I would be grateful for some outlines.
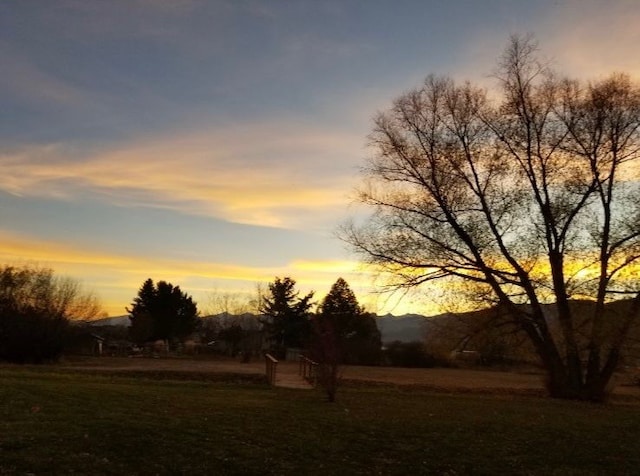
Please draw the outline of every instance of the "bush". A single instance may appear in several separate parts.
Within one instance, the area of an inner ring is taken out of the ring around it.
[[[57,278],[52,270],[25,266],[21,267],[5,266],[0,268],[0,359],[16,363],[39,363],[56,360],[60,357],[69,341],[71,331],[69,319],[78,317],[93,318],[101,311],[95,297],[82,291],[76,282],[67,278]]]
[[[481,358],[480,356],[480,364],[487,367],[513,365],[514,363],[513,359],[508,356],[509,349],[505,343],[501,342],[489,342],[480,349]]]
[[[66,318],[59,316],[53,316],[35,309],[16,311],[11,312],[5,309],[0,314],[0,359],[15,363],[40,363],[57,360],[62,354],[69,340],[70,334],[70,327],[69,322]]]
[[[432,355],[427,352],[423,343],[419,341],[406,342],[394,341],[387,345],[384,354],[386,360],[390,366],[417,368],[427,368],[439,366],[449,366],[449,363]]]

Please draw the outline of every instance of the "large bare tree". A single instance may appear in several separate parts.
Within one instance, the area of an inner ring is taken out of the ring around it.
[[[508,312],[530,339],[547,372],[549,393],[555,397],[600,401],[605,398],[609,382],[620,361],[624,340],[640,314],[640,287],[636,277],[640,255],[640,89],[625,75],[617,74],[589,83],[560,77],[539,61],[536,44],[531,38],[513,37],[501,58],[496,75],[500,88],[489,92],[470,83],[457,84],[450,78],[429,76],[422,86],[399,97],[391,109],[378,115],[370,139],[375,152],[368,162],[360,199],[375,210],[365,222],[345,227],[344,237],[366,261],[395,276],[395,286],[413,288],[437,279],[452,289],[461,289],[457,282],[470,284],[477,296],[490,297]],[[614,306],[619,312],[613,316],[608,301],[631,296],[627,306]],[[588,313],[574,311],[573,299],[589,299]]]

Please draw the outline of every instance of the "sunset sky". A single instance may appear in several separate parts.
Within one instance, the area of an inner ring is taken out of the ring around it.
[[[277,276],[293,276],[302,291],[315,290],[321,299],[338,276],[346,279],[369,309],[381,313],[438,312],[415,295],[399,302],[374,295],[374,280],[334,235],[338,224],[360,211],[352,202],[375,112],[387,108],[395,97],[415,86],[429,73],[445,74],[491,86],[495,62],[512,34],[531,32],[538,38],[542,54],[560,71],[582,78],[599,78],[612,71],[624,71],[640,79],[640,1],[574,0],[450,0],[446,1],[310,0],[305,1],[197,0],[34,0],[0,2],[0,263],[38,264],[75,278],[100,297],[109,315],[122,315],[145,278],[175,283],[206,307],[208,293],[252,293],[257,283],[267,283]]]

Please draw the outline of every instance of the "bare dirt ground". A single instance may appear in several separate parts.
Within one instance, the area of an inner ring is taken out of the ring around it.
[[[220,358],[155,358],[137,357],[133,358],[121,357],[106,357],[93,357],[73,358],[57,364],[63,368],[68,368],[101,371],[136,372],[175,372],[210,373],[214,374],[225,373],[248,374],[265,374],[265,362],[259,359],[248,363],[241,363],[236,360]]]
[[[415,386],[456,393],[487,393],[545,395],[544,373],[539,370],[506,371],[460,368],[443,368],[419,369],[380,367],[347,367],[343,373],[343,378],[353,381],[361,381],[385,383],[390,383],[398,385]],[[613,394],[640,401],[640,387],[637,380],[638,372],[622,372],[615,378]]]
[[[382,367],[345,366],[342,370],[342,378],[353,384],[371,384],[413,386],[441,391],[459,393],[483,393],[544,395],[544,374],[539,371],[507,371],[468,369],[450,369],[446,368],[418,369]],[[57,365],[62,368],[96,371],[138,372],[176,372],[205,374],[221,374],[225,373],[265,375],[265,362],[259,359],[248,363],[241,363],[236,360],[221,358],[206,358],[201,356],[194,358],[149,358],[97,357],[68,360]],[[613,395],[640,401],[640,387],[637,380],[639,375],[637,370],[628,370],[617,375]],[[284,379],[289,379],[298,374],[298,362],[279,362],[277,373]]]

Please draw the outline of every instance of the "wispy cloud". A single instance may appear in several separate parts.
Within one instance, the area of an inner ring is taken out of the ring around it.
[[[4,174],[0,177],[0,189],[16,195],[75,199],[90,194],[121,205],[130,204],[173,208],[183,212],[208,215],[234,222],[264,226],[295,227],[303,222],[308,225],[310,214],[334,213],[347,202],[353,172],[359,159],[361,137],[325,129],[306,128],[292,123],[274,123],[235,126],[190,133],[170,134],[118,145],[105,151],[87,151],[73,145],[59,144],[26,147],[0,154]]]
[[[361,272],[358,262],[333,260],[303,261],[286,262],[276,266],[265,267],[234,265],[210,261],[191,261],[135,255],[118,254],[89,248],[80,249],[75,246],[0,230],[0,262],[21,264],[25,261],[54,268],[57,273],[79,278],[91,288],[97,290],[110,314],[119,314],[130,301],[145,278],[170,281],[183,286],[186,291],[199,298],[219,287],[238,292],[251,291],[257,283],[271,282],[275,276],[293,276],[298,282],[301,289],[306,291],[314,289],[322,293],[327,292],[331,282],[342,276],[354,283],[357,288],[365,290],[370,283],[368,274]]]
[[[46,103],[62,105],[72,107],[87,103],[88,99],[84,92],[37,66],[33,61],[13,50],[5,42],[0,42],[0,65],[2,65],[2,74],[0,74],[0,86],[5,94],[10,94],[13,98],[30,103],[42,101]]]

